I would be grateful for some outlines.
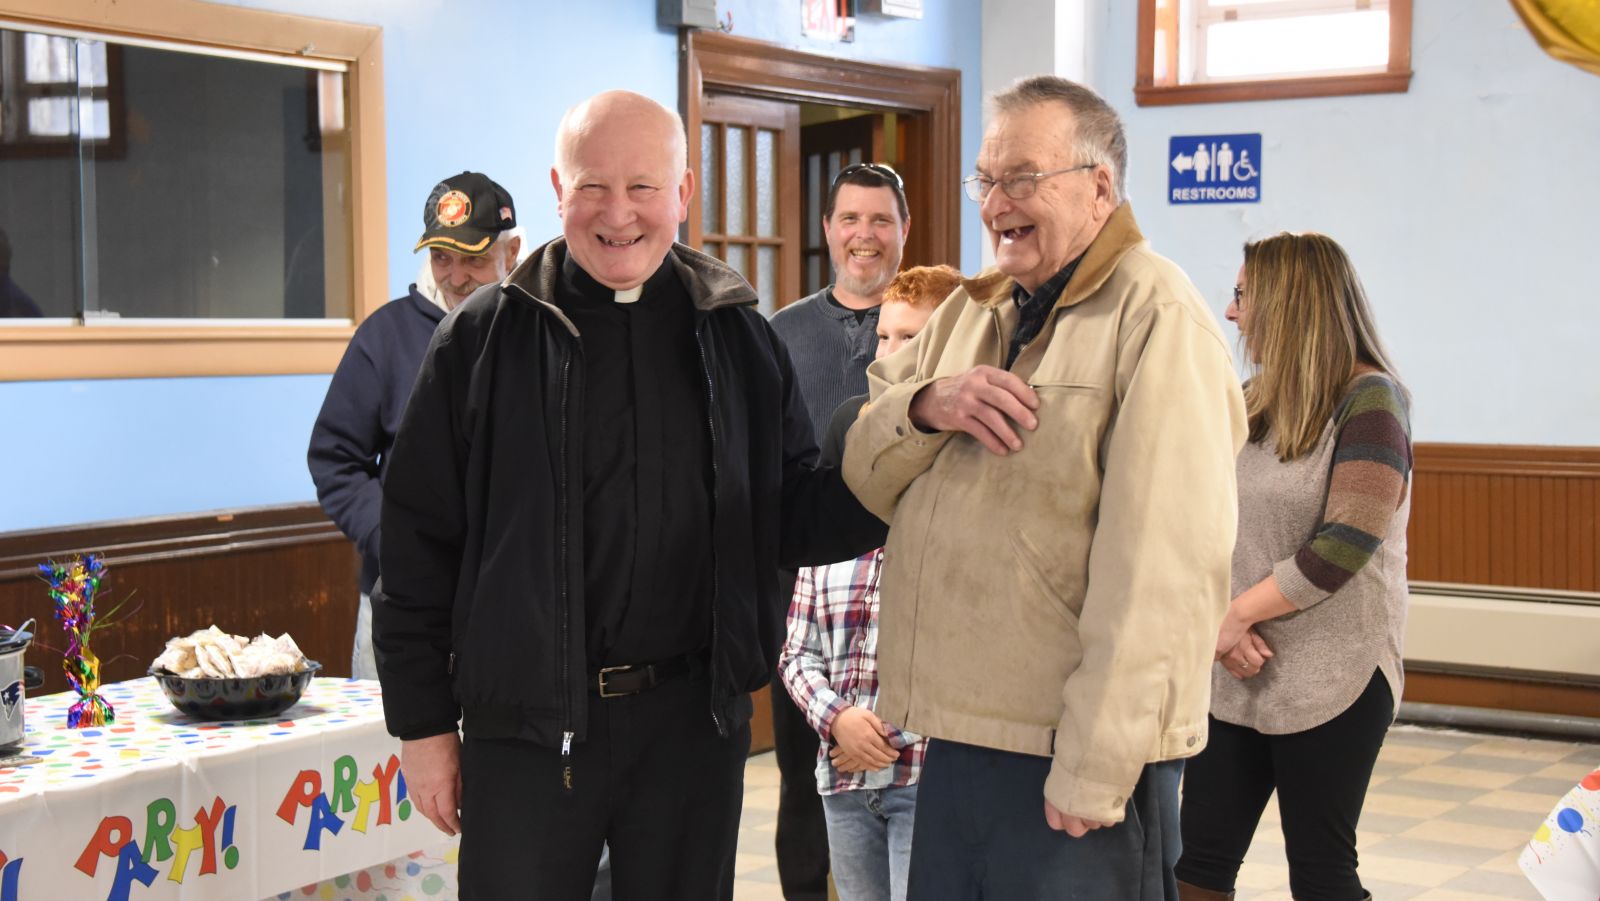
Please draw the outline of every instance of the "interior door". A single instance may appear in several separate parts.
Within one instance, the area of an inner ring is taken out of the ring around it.
[[[769,314],[802,296],[800,250],[800,133],[798,104],[725,93],[707,93],[701,106],[698,162],[699,197],[688,221],[688,244],[720,258],[742,273],[757,291],[763,313]]]
[[[803,236],[801,251],[802,273],[802,295],[809,295],[832,283],[831,261],[821,225],[827,193],[841,168],[857,163],[882,161],[882,115],[861,115],[848,118],[801,126],[801,176]]]

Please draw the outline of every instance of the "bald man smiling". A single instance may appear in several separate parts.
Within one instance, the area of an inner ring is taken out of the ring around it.
[[[790,363],[745,280],[723,263],[673,241],[695,188],[678,116],[644,96],[612,90],[573,107],[558,128],[552,180],[564,234],[537,250],[504,281],[473,293],[438,329],[402,424],[384,488],[382,578],[375,604],[375,638],[389,731],[402,739],[404,774],[418,809],[445,832],[461,832],[460,886],[463,899],[587,899],[603,842],[610,844],[615,898],[730,899],[752,692],[770,679],[785,624],[776,567],[846,558],[882,543],[884,525],[861,508],[833,469],[815,469],[816,446]]]

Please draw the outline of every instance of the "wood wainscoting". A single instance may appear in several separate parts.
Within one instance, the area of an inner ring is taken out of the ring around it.
[[[39,621],[36,643],[26,652],[26,663],[40,667],[47,677],[43,693],[68,689],[60,660],[65,636],[53,619],[53,606],[36,565],[47,559],[62,560],[82,551],[101,554],[109,570],[96,605],[101,614],[127,599],[126,619],[93,636],[92,648],[102,662],[102,679],[108,683],[142,676],[169,638],[213,625],[236,634],[290,633],[307,656],[322,663],[322,675],[348,677],[358,598],[359,559],[352,545],[314,503],[160,517],[0,534],[0,622],[15,625],[31,616]]]
[[[1589,615],[1600,594],[1600,448],[1496,445],[1418,444],[1415,448],[1413,503],[1408,533],[1409,577],[1413,584],[1413,632],[1407,644],[1405,699],[1412,701],[1600,718],[1600,679],[1591,673],[1576,673],[1559,659],[1591,652],[1594,630]],[[1498,635],[1506,641],[1528,640],[1538,621],[1555,619],[1573,623],[1569,630],[1546,628],[1543,640],[1565,645],[1517,648],[1512,666],[1476,665]],[[1427,606],[1440,601],[1416,593],[1449,594],[1451,585],[1466,589],[1454,615],[1440,615]],[[1500,600],[1468,586],[1491,586],[1519,589]],[[1414,631],[1426,626],[1425,637]]]
[[[47,559],[64,560],[77,553],[100,553],[109,571],[96,605],[101,614],[128,598],[127,619],[94,636],[92,648],[102,662],[102,681],[112,682],[141,677],[169,638],[213,625],[239,635],[290,633],[307,656],[322,663],[322,676],[348,677],[358,598],[359,557],[353,546],[314,503],[169,516],[0,534],[0,623],[15,625],[31,617],[38,621],[36,643],[26,652],[25,661],[43,670],[47,682],[36,694],[68,690],[61,662],[65,636],[53,619],[53,605],[36,566]],[[753,695],[752,754],[773,747],[769,694],[764,688]]]
[[[1600,592],[1600,447],[1565,447],[1449,444],[1418,444],[1415,448],[1413,503],[1408,534],[1409,578],[1416,581],[1591,592]]]

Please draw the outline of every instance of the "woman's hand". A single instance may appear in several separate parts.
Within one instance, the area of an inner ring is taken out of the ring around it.
[[[1255,677],[1260,674],[1265,663],[1273,656],[1273,652],[1261,636],[1252,628],[1247,628],[1237,643],[1224,651],[1220,651],[1217,658],[1227,672],[1241,680]]]

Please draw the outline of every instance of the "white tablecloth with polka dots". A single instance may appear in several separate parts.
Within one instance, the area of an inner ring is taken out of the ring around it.
[[[102,693],[114,708],[116,721],[102,728],[68,729],[65,716],[76,696],[61,694],[26,699],[24,752],[41,758],[36,763],[0,769],[0,901],[317,898],[327,901],[418,901],[456,897],[455,846],[413,809],[398,768],[399,743],[384,731],[379,686],[371,681],[314,679],[297,705],[271,719],[220,723],[196,721],[176,712],[152,678],[107,685]]]

